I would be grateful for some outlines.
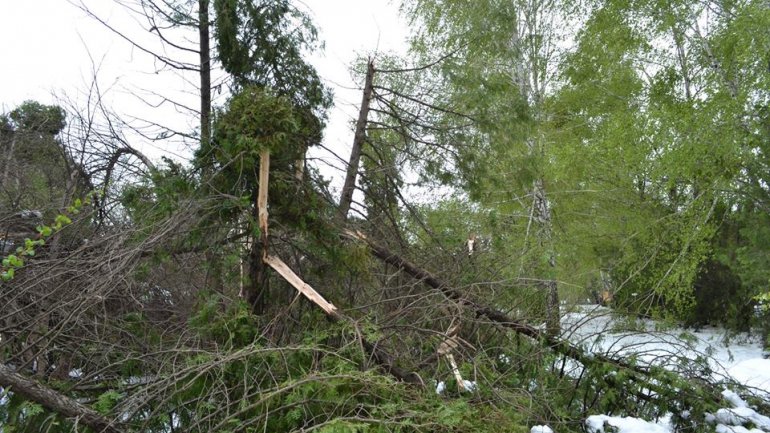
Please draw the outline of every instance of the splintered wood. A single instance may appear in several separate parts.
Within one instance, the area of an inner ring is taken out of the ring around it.
[[[437,351],[439,355],[445,356],[450,365],[452,372],[455,377],[458,387],[461,391],[465,389],[465,385],[457,364],[451,352],[454,349],[459,345],[455,336],[459,330],[459,325],[456,324],[448,329],[446,333],[446,337],[439,346]]]
[[[262,150],[260,154],[259,188],[258,191],[258,211],[259,227],[261,232],[262,244],[263,249],[262,254],[263,259],[267,257],[268,251],[268,213],[267,209],[269,177],[270,159],[270,154],[268,150]]]
[[[262,262],[274,270],[280,275],[299,292],[325,312],[327,316],[335,320],[349,320],[341,314],[337,308],[297,275],[279,258],[268,254],[268,214],[267,210],[268,188],[269,153],[264,150],[261,155],[259,178],[259,187],[257,205],[259,224],[262,236]],[[387,352],[383,347],[375,343],[374,344],[361,337],[362,345],[371,357],[386,371],[398,379],[408,383],[424,386],[422,379],[416,374],[403,369],[397,366],[392,355]]]
[[[262,238],[262,260],[281,275],[288,282],[307,298],[324,310],[327,314],[336,318],[340,317],[339,313],[336,307],[327,301],[315,290],[298,276],[280,259],[268,254],[268,209],[267,211],[270,159],[270,155],[268,150],[261,150],[260,155],[259,186],[257,203],[258,211],[259,226]]]
[[[276,257],[268,255],[264,259],[265,263],[267,264],[282,276],[288,282],[307,298],[324,310],[327,314],[336,318],[340,317],[339,313],[336,307],[325,299],[314,289],[310,285],[306,283],[289,268],[283,261]]]

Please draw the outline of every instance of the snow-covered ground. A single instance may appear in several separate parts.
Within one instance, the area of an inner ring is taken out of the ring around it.
[[[621,356],[635,355],[639,363],[652,363],[674,369],[698,368],[700,374],[708,374],[715,380],[725,383],[723,395],[726,406],[708,417],[707,421],[714,424],[716,433],[761,433],[770,432],[770,414],[759,414],[729,388],[731,383],[738,383],[750,387],[755,395],[770,401],[770,359],[765,359],[759,338],[745,334],[728,336],[722,328],[707,328],[697,331],[686,331],[680,328],[659,329],[659,325],[649,320],[643,320],[632,323],[614,318],[610,309],[596,306],[585,306],[564,315],[563,322],[564,336],[574,343],[578,344],[593,352]],[[670,433],[674,430],[669,417],[656,420],[643,420],[638,418],[601,415],[592,415],[586,421],[586,427],[589,432],[608,433],[612,430],[618,433]]]

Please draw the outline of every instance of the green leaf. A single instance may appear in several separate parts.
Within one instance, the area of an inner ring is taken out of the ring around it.
[[[98,397],[97,401],[94,406],[97,411],[103,414],[109,413],[116,405],[121,398],[121,394],[114,390],[109,390]]]

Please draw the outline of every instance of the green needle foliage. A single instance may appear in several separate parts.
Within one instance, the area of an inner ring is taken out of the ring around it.
[[[648,365],[628,348],[609,355],[559,339],[548,320],[572,310],[546,294],[572,302],[602,297],[626,317],[605,333],[639,331],[639,315],[695,326],[717,321],[737,329],[768,327],[770,168],[770,10],[760,1],[714,3],[646,0],[513,0],[406,0],[402,7],[416,29],[409,58],[377,57],[360,177],[361,199],[343,224],[328,182],[303,162],[308,148],[320,142],[330,95],[304,54],[318,45],[310,17],[288,1],[211,1],[216,58],[230,78],[232,94],[213,116],[211,137],[196,150],[190,165],[167,161],[142,179],[125,178],[118,203],[100,200],[105,218],[89,227],[95,235],[67,250],[50,248],[41,241],[64,235],[77,206],[39,229],[41,240],[31,240],[2,261],[1,299],[9,305],[0,314],[0,362],[52,392],[91,408],[126,432],[524,432],[544,423],[561,433],[583,431],[586,416],[601,413],[653,418],[672,413],[677,431],[712,431],[705,415],[725,406],[705,355],[688,359],[676,352],[658,365]],[[65,118],[60,109],[28,102],[0,119],[2,211],[21,210],[78,189],[61,187],[58,163],[75,167],[71,157],[54,157]],[[5,388],[0,399],[0,423],[4,432],[83,431],[79,421]],[[268,251],[338,309],[331,318],[262,262],[264,239],[256,221],[260,153],[271,153]],[[692,339],[683,335],[671,350],[686,354]],[[360,230],[371,244],[353,239],[349,229]],[[166,3],[185,12],[194,1]],[[414,198],[432,187],[445,194]]]

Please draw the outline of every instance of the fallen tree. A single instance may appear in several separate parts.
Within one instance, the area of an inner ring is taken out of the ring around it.
[[[11,367],[0,364],[0,386],[46,408],[69,418],[73,418],[97,432],[114,433],[123,433],[125,430],[114,422],[106,418],[94,410],[80,403],[75,400],[52,389],[43,386],[15,372]]]
[[[678,373],[661,368],[637,364],[603,354],[590,352],[559,337],[509,316],[500,310],[479,303],[465,296],[435,275],[393,252],[369,238],[360,231],[345,229],[342,234],[349,239],[364,242],[374,257],[402,271],[431,288],[439,291],[447,298],[474,313],[476,317],[482,317],[497,325],[537,341],[556,353],[579,362],[586,369],[609,366],[616,371],[623,371],[630,382],[637,384],[637,390],[631,393],[645,402],[655,399],[677,398],[686,409],[704,403],[717,405],[722,399],[720,391],[707,380],[700,378],[682,378]],[[600,377],[608,387],[625,386],[611,374]],[[441,355],[440,351],[422,362],[422,366],[434,361]],[[680,387],[689,386],[690,393]]]

